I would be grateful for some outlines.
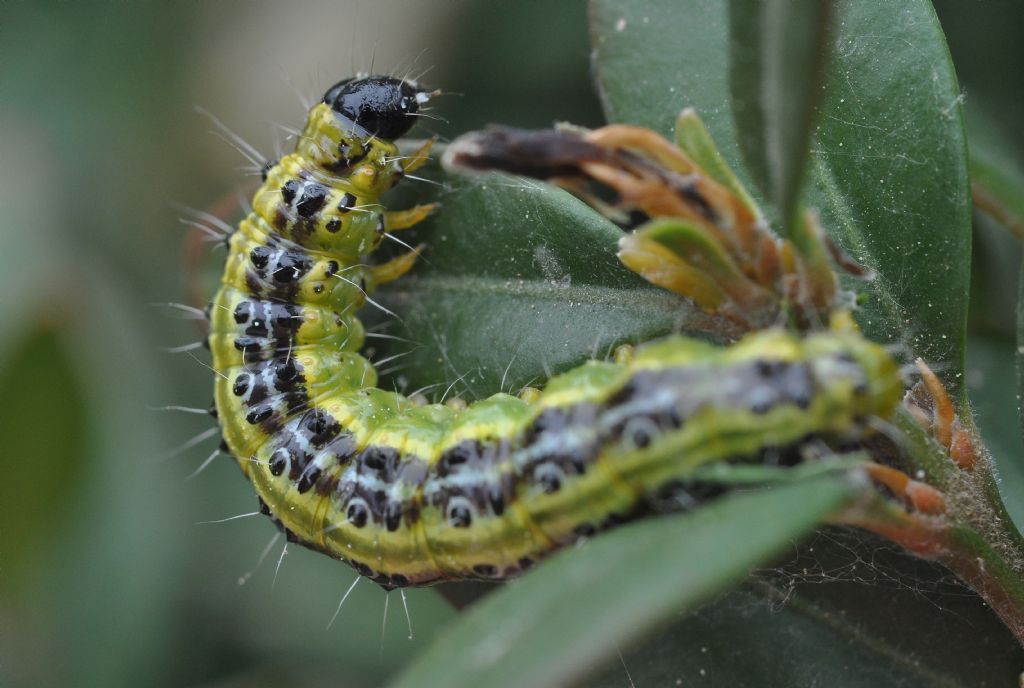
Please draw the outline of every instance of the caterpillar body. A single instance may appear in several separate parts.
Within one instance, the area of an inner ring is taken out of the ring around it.
[[[385,76],[339,82],[311,111],[294,153],[268,165],[249,214],[231,236],[221,285],[210,310],[216,412],[226,445],[256,489],[261,508],[295,541],[348,563],[387,588],[466,579],[501,579],[521,572],[549,552],[643,512],[653,504],[685,509],[721,489],[706,471],[722,462],[793,464],[809,439],[835,447],[861,438],[868,417],[890,415],[904,389],[897,365],[882,348],[850,329],[799,336],[779,330],[756,331],[727,348],[677,336],[640,347],[613,362],[593,361],[551,379],[542,393],[498,394],[460,409],[438,404],[418,405],[400,394],[378,388],[375,367],[359,353],[365,334],[356,313],[371,289],[404,273],[413,264],[414,253],[377,266],[365,263],[386,232],[416,223],[431,210],[384,211],[378,198],[427,157],[425,148],[403,161],[394,142],[411,128],[419,108],[433,95],[414,84]]]

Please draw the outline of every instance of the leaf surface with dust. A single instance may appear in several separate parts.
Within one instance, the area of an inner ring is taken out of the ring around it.
[[[378,299],[384,307],[398,314],[399,320],[366,310],[371,327],[402,340],[370,339],[378,359],[397,355],[394,376],[409,391],[431,385],[432,398],[439,398],[451,384],[451,392],[474,400],[501,390],[514,392],[526,384],[542,385],[550,376],[593,358],[607,358],[617,344],[643,341],[675,330],[706,329],[710,319],[684,300],[652,286],[622,266],[614,254],[623,231],[567,193],[541,184],[499,175],[485,175],[474,179],[446,178],[452,189],[440,195],[441,208],[432,219],[398,237],[409,243],[425,242],[427,249],[413,273],[382,290]]]

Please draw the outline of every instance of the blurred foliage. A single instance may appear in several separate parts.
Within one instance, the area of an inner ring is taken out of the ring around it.
[[[244,187],[240,158],[192,108],[196,103],[215,113],[259,149],[270,153],[284,136],[271,123],[297,126],[303,114],[294,90],[309,98],[360,66],[428,72],[423,81],[463,95],[445,98],[430,129],[448,136],[492,122],[544,127],[556,119],[597,126],[602,116],[590,83],[585,8],[583,2],[329,2],[296,3],[4,3],[0,8],[0,218],[4,243],[0,256],[0,436],[5,438],[4,479],[0,489],[0,684],[6,686],[188,686],[376,685],[403,666],[455,614],[432,589],[407,593],[415,637],[409,642],[397,594],[391,596],[387,630],[381,629],[385,595],[367,583],[356,587],[332,629],[323,629],[355,574],[324,557],[276,543],[260,566],[255,566],[275,530],[262,518],[196,525],[253,511],[253,495],[230,461],[220,458],[194,480],[184,480],[216,446],[216,438],[162,461],[174,448],[211,426],[202,416],[150,410],[177,404],[204,409],[211,393],[210,372],[186,354],[166,354],[160,348],[196,340],[195,324],[153,304],[184,300],[184,236],[175,202],[202,208]],[[968,120],[977,101],[1011,151],[1024,152],[1018,126],[1024,108],[1019,43],[1024,9],[1012,2],[977,4],[947,0],[937,3],[967,98]],[[976,271],[989,276],[971,295],[978,330],[969,341],[967,382],[1009,485],[1024,486],[1020,441],[1005,380],[1011,372],[1014,289],[1007,289],[1001,258],[1020,249],[995,230],[991,251],[978,250]]]
[[[599,107],[588,82],[585,9],[582,3],[501,5],[483,2],[385,3],[85,3],[4,3],[0,10],[0,119],[6,134],[0,141],[0,206],[5,244],[0,256],[0,424],[7,448],[0,504],[0,682],[3,686],[376,685],[426,642],[454,612],[432,589],[407,592],[415,637],[409,642],[398,593],[392,595],[386,634],[381,635],[384,594],[369,583],[357,587],[332,629],[323,630],[355,573],[325,558],[292,547],[279,565],[281,541],[248,577],[275,530],[262,518],[196,525],[254,510],[253,495],[230,461],[220,458],[194,480],[184,480],[217,445],[214,437],[170,459],[172,449],[210,427],[209,418],[152,409],[169,405],[206,408],[211,394],[210,372],[188,355],[161,351],[199,338],[195,323],[158,304],[185,301],[184,231],[176,204],[203,208],[243,188],[242,157],[210,132],[211,123],[192,110],[196,104],[216,114],[261,150],[271,152],[283,137],[270,122],[297,127],[303,114],[294,91],[310,97],[357,68],[428,70],[423,80],[462,94],[445,99],[436,130],[445,135],[499,119],[538,127],[559,119],[599,124]],[[525,62],[521,42],[533,26],[547,32],[535,35]]]

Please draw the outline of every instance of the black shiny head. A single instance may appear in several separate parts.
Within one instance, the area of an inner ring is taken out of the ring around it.
[[[393,77],[381,76],[372,76],[365,78],[344,80],[336,84],[325,93],[323,101],[336,112],[351,120],[372,134],[387,140],[394,140],[404,135],[415,123],[419,107],[429,99],[431,93],[419,89],[413,84]]]

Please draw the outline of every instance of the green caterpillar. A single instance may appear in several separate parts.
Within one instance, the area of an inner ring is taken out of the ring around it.
[[[883,349],[849,328],[802,337],[779,330],[758,331],[725,348],[676,336],[622,354],[615,363],[593,361],[549,380],[543,392],[498,394],[461,409],[436,404],[418,405],[401,395],[378,388],[375,367],[359,353],[365,334],[356,313],[374,286],[398,277],[413,265],[414,253],[374,267],[365,263],[386,232],[414,224],[431,212],[427,205],[392,213],[380,207],[378,198],[427,157],[427,146],[403,161],[394,142],[412,127],[420,107],[433,95],[413,83],[385,76],[341,81],[311,111],[295,152],[267,165],[250,212],[230,237],[222,284],[210,307],[216,412],[226,444],[257,491],[261,507],[294,541],[342,560],[387,588],[468,579],[502,579],[519,573],[551,551],[656,507],[688,508],[723,490],[706,471],[727,462],[786,466],[802,460],[801,448],[810,440],[834,446],[859,440],[866,431],[866,418],[890,415],[904,391],[898,367]]]

